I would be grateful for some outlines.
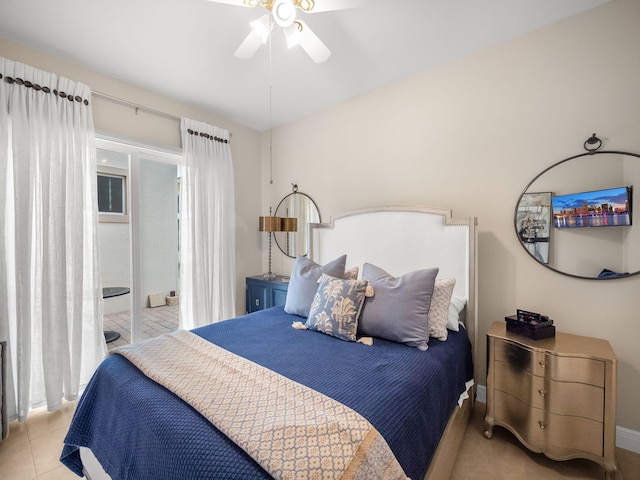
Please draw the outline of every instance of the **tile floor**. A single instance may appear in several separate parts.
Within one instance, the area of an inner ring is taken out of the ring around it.
[[[484,426],[483,421],[485,405],[477,402],[464,437],[451,480],[604,480],[603,470],[595,463],[580,459],[563,462],[554,462],[541,455],[532,453],[521,446],[514,436],[503,429],[495,428],[493,439],[487,440],[483,435]],[[9,436],[4,442],[0,442],[0,480],[68,480],[79,479],[58,461],[64,437],[75,408],[75,403],[66,402],[61,410],[51,413],[42,409],[33,412],[24,424],[12,422]],[[640,454],[618,449],[618,460],[625,480],[640,480]]]
[[[25,423],[15,421],[10,424],[9,437],[0,443],[0,479],[7,480],[79,480],[77,476],[60,463],[59,459],[63,445],[63,441],[76,406],[76,402],[64,402],[63,407],[55,412],[47,412],[45,408],[32,411]]]
[[[174,305],[151,308],[146,308],[142,309],[142,320],[141,331],[144,339],[153,338],[165,333],[176,330],[178,326],[178,319],[179,305]],[[121,334],[120,338],[107,344],[109,349],[124,345],[129,344],[131,340],[131,336],[130,313],[128,311],[124,312],[111,314],[104,316],[104,331],[115,331]]]

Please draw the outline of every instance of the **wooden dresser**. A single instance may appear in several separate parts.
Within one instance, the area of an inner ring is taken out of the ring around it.
[[[585,458],[597,462],[605,468],[607,480],[620,479],[615,456],[616,416],[617,359],[609,343],[605,340],[557,332],[554,338],[535,340],[507,332],[505,322],[495,322],[487,333],[487,407],[485,419],[486,428],[485,436],[491,439],[493,427],[497,425],[507,428],[530,450],[544,454],[553,460],[565,460],[573,458]]]

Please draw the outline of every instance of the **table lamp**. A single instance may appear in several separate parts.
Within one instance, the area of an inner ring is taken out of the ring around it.
[[[268,215],[270,216],[259,216],[259,231],[264,232],[268,232],[269,238],[269,246],[268,269],[267,273],[263,274],[263,278],[267,280],[272,280],[276,278],[276,276],[271,270],[271,260],[272,238],[272,233],[274,232],[281,231],[282,227],[282,222],[280,217],[274,216]],[[271,208],[270,213],[271,215]]]

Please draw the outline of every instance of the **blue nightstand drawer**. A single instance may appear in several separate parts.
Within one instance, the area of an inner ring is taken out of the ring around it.
[[[285,304],[288,287],[288,282],[282,282],[283,276],[278,276],[273,280],[266,280],[261,276],[246,277],[246,312],[250,313],[268,308]]]

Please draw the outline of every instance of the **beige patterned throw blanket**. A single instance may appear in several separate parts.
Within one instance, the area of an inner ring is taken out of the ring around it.
[[[191,405],[246,452],[270,474],[277,479],[406,479],[404,472],[383,438],[365,418],[342,404],[320,393],[215,345],[190,332],[178,331],[155,339],[117,349],[112,352],[125,356],[147,376],[173,392]]]

